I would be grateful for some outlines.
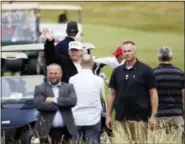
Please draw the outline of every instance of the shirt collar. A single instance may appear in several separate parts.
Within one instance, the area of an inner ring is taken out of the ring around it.
[[[75,37],[70,36],[66,36],[67,38],[71,38],[71,39],[75,40]]]
[[[60,87],[61,86],[61,82],[58,83],[54,85],[49,81],[48,80],[49,85],[53,87]]]
[[[81,72],[90,73],[92,73],[92,70],[91,69],[83,68],[82,67]]]
[[[166,64],[168,63],[160,63],[159,66],[172,66],[172,64],[170,63]]]
[[[136,63],[133,65],[131,69],[137,70],[136,69],[139,62],[138,58],[137,60],[136,58]],[[124,69],[128,69],[126,67],[126,62],[124,62],[123,67]]]

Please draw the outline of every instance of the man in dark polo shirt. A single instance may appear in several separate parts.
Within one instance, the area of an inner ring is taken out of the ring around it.
[[[125,63],[114,70],[111,77],[109,85],[110,90],[109,91],[107,110],[107,116],[106,123],[107,127],[111,129],[111,115],[114,108],[115,110],[115,133],[118,126],[122,126],[123,130],[127,135],[128,140],[133,141],[137,143],[144,143],[147,139],[146,135],[148,126],[151,129],[155,127],[156,121],[155,114],[156,116],[158,105],[158,96],[156,88],[155,79],[151,68],[145,64],[139,61],[136,57],[136,47],[134,42],[130,41],[125,41],[122,46],[123,54],[125,61]],[[120,141],[120,135],[116,134],[118,137],[119,141],[115,141],[118,143],[122,143],[125,141]],[[131,139],[129,138],[131,135]]]
[[[184,99],[185,81],[184,72],[180,69],[172,65],[172,62],[171,64],[173,54],[171,49],[166,46],[162,46],[164,47],[159,48],[158,53],[159,66],[154,69],[154,73],[156,80],[157,87],[159,98],[159,106],[157,116],[158,114],[159,120],[159,128],[169,130],[168,132],[173,134],[174,136],[174,128],[176,129],[177,133],[176,139],[177,139],[180,144],[181,142],[182,132],[184,124],[183,115],[183,103]]]

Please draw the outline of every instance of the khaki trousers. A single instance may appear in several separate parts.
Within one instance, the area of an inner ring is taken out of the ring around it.
[[[146,144],[147,142],[147,123],[143,121],[115,121],[115,126],[114,133],[115,139],[115,143],[121,143],[138,144]]]
[[[159,131],[164,131],[165,129],[165,139],[172,139],[174,142],[175,143],[181,144],[184,136],[183,130],[184,132],[184,121],[182,116],[173,116],[171,117],[159,117],[157,123],[156,129]]]

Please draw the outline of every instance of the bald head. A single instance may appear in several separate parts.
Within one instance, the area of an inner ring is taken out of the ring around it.
[[[49,81],[53,84],[56,84],[60,82],[62,75],[62,70],[60,66],[61,65],[55,64],[50,64],[47,68],[47,77]]]
[[[81,60],[81,66],[84,68],[88,68],[92,69],[94,63],[93,58],[91,55],[87,54],[83,54]]]
[[[62,71],[61,67],[59,66],[61,65],[55,64],[51,64],[47,66],[47,71],[55,70],[59,71]]]

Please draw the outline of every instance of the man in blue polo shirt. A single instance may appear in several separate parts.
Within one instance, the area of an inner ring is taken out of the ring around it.
[[[67,35],[64,40],[60,41],[56,46],[56,50],[58,54],[66,56],[70,56],[68,55],[69,43],[72,41],[74,41],[76,36],[78,32],[78,27],[77,22],[73,21],[69,22],[67,25],[67,27],[66,31]]]

